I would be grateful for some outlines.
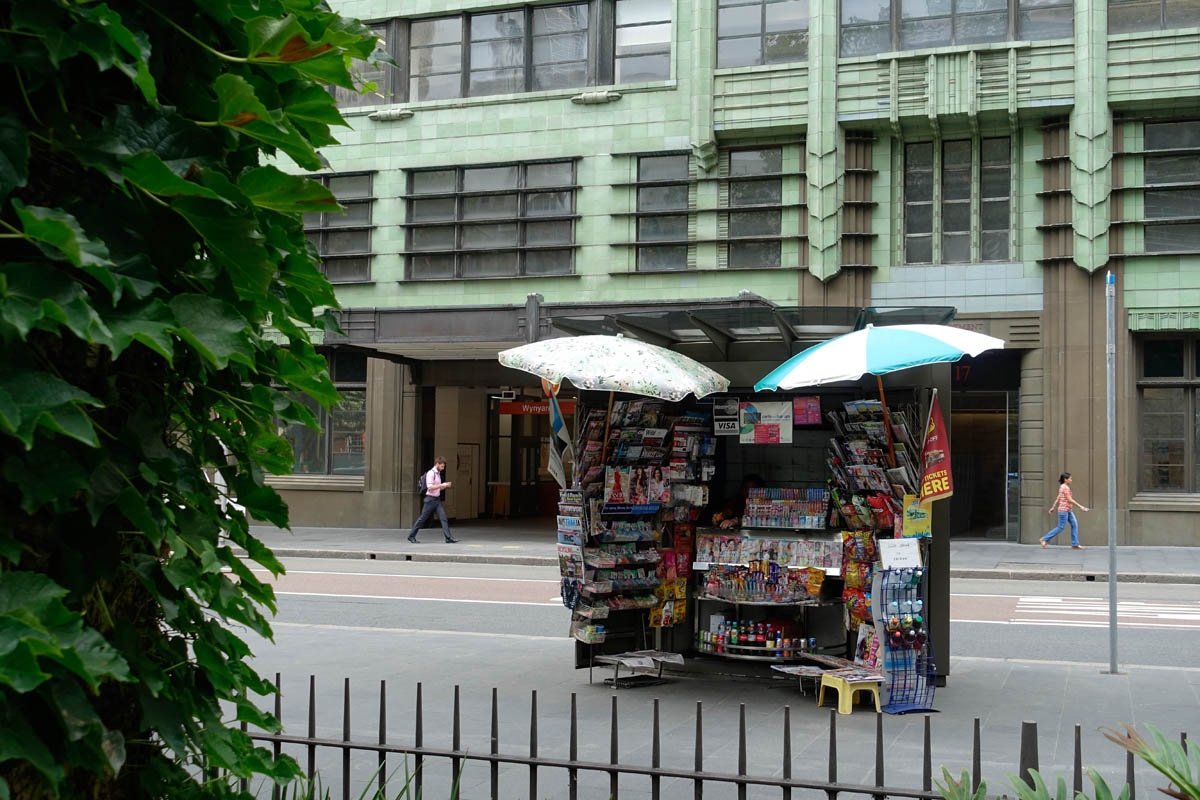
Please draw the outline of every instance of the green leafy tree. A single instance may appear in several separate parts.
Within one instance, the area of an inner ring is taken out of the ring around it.
[[[316,0],[0,0],[0,237],[0,798],[71,797],[104,798],[233,796],[237,781],[208,779],[203,769],[286,782],[297,774],[296,764],[254,746],[237,722],[276,729],[258,705],[273,688],[251,669],[238,628],[269,638],[274,599],[264,574],[283,571],[269,550],[250,534],[247,515],[285,527],[287,508],[263,476],[291,470],[291,447],[278,433],[278,421],[317,424],[292,393],[302,392],[328,406],[337,396],[309,334],[333,329],[335,299],[303,234],[300,213],[337,208],[327,189],[272,162],[283,156],[308,171],[325,166],[317,148],[334,142],[330,128],[344,124],[325,86],[354,87],[349,69],[356,59],[375,60],[375,41],[361,24],[341,18]],[[218,469],[245,512],[222,509],[204,470]]]

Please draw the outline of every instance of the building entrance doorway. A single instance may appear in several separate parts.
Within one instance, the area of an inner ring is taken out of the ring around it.
[[[951,510],[950,534],[954,536],[1017,541],[1019,528],[1018,413],[1018,391],[960,391],[953,393],[951,418],[954,495],[950,498]]]

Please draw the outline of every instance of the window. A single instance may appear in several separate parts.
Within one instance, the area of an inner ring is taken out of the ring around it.
[[[672,28],[672,0],[616,0],[615,11],[614,83],[620,84],[669,80]]]
[[[364,86],[369,83],[374,84],[375,89],[364,92],[352,91],[341,87],[333,86],[331,90],[338,106],[344,108],[376,105],[382,103],[392,102],[397,88],[395,84],[397,71],[393,65],[383,63],[372,65],[363,59],[352,59],[350,72],[357,85]],[[372,34],[380,39],[376,45],[376,52],[391,53],[392,25],[389,23],[376,23],[369,26]]]
[[[300,393],[290,395],[293,401],[304,405],[320,422],[319,432],[295,423],[287,425],[281,435],[292,444],[294,461],[293,472],[299,474],[364,475],[365,456],[366,388],[367,356],[356,352],[337,352],[326,354],[332,379],[342,396],[341,400],[328,411],[323,410],[316,401]]]
[[[1109,0],[1108,11],[1109,34],[1127,33],[1200,26],[1200,4],[1195,0]]]
[[[841,53],[843,57],[870,55],[884,52],[1018,40],[1039,40],[1073,36],[1073,3],[1060,0],[841,0]]]
[[[930,142],[905,145],[904,177],[904,263],[963,263],[1010,260],[1011,200],[1010,140],[1006,137],[945,141],[938,146]]]
[[[1144,129],[1144,240],[1146,253],[1200,251],[1200,120],[1189,121],[1147,122]]]
[[[508,9],[407,21],[408,47],[407,57],[397,54],[397,61],[407,64],[407,98],[410,102],[588,87],[669,79],[672,35],[672,0],[604,0],[600,2],[545,6],[523,6]]]
[[[728,213],[724,215],[727,234],[727,265],[732,268],[780,267],[782,262],[783,147],[763,148],[727,151],[725,163],[727,178],[726,184]]]
[[[573,268],[575,201],[575,161],[552,161],[410,171],[409,176],[407,238],[408,277],[413,280],[571,274]]]
[[[321,259],[323,271],[332,283],[363,281],[370,280],[372,187],[372,175],[362,173],[314,177],[329,189],[343,207],[344,211],[304,214],[305,235],[316,248]]]
[[[717,15],[717,68],[734,67],[802,61],[807,59],[809,16],[809,0],[720,0]]]
[[[1200,492],[1200,337],[1180,335],[1174,338],[1148,338],[1141,340],[1138,387],[1139,445],[1139,490],[1149,492]]]
[[[687,268],[689,230],[689,156],[685,154],[643,156],[638,159],[637,214],[637,242],[662,242],[654,245],[640,245],[637,249],[637,269],[643,271],[682,270]]]

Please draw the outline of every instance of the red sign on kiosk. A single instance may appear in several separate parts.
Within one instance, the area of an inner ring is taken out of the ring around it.
[[[948,439],[938,397],[935,391],[932,400],[924,443],[922,449],[922,474],[919,503],[924,504],[934,500],[950,497],[953,493],[953,487]]]

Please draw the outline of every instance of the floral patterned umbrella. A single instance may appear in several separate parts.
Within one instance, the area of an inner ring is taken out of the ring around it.
[[[619,335],[589,335],[548,339],[502,351],[498,357],[502,365],[528,372],[556,384],[566,377],[576,388],[628,393],[677,401],[691,393],[699,397],[728,390],[729,380],[685,355]]]

